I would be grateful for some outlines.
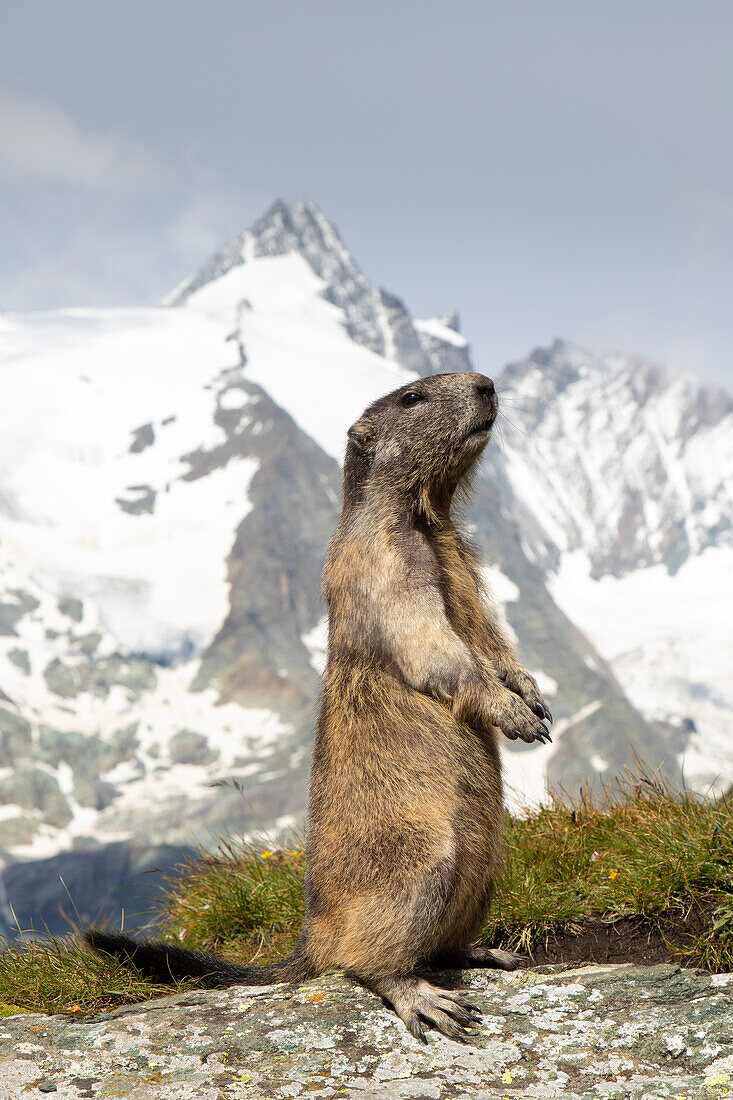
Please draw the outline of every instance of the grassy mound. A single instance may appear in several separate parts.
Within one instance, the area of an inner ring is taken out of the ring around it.
[[[650,779],[621,784],[600,803],[586,795],[574,805],[560,798],[522,819],[507,819],[505,863],[482,940],[525,951],[540,961],[553,961],[552,943],[564,943],[572,958],[583,959],[588,929],[611,929],[642,929],[648,943],[655,939],[669,957],[716,972],[733,970],[733,798],[710,801],[670,790]],[[154,920],[155,934],[182,944],[259,964],[287,956],[297,937],[303,915],[302,882],[305,862],[301,848],[266,850],[229,843],[189,864],[170,886],[162,911]],[[111,959],[94,957],[71,938],[42,944],[7,945],[0,955],[0,1000],[19,1009],[54,1012],[86,1012],[159,995],[164,991]]]
[[[718,973],[733,969],[733,799],[711,801],[673,791],[649,778],[617,785],[600,803],[586,795],[575,807],[558,799],[525,819],[507,822],[507,856],[484,937],[531,953],[564,929],[580,931],[588,923],[620,924],[629,918],[642,918],[649,931],[657,930],[668,942],[670,956]],[[689,927],[689,936],[672,933]]]

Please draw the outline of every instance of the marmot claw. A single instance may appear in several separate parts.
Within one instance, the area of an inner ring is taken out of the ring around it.
[[[520,667],[503,668],[499,674],[499,678],[510,691],[520,697],[534,714],[542,720],[546,720],[552,723],[553,719],[542,695],[538,685],[534,678]]]
[[[527,743],[538,741],[542,742],[551,741],[550,734],[540,717],[527,706],[523,701],[510,691],[502,691],[499,697],[490,708],[492,724],[499,727],[506,736],[512,740],[520,738]]]

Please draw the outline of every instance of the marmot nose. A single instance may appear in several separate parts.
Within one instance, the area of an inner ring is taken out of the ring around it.
[[[495,389],[493,381],[485,377],[482,381],[476,384],[476,391],[478,395],[486,400],[491,400],[495,393]]]

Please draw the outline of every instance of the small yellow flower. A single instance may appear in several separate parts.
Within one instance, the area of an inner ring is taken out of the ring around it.
[[[263,859],[267,859],[271,857],[272,857],[273,853],[272,851],[265,851],[261,853],[261,858]]]
[[[609,879],[614,880],[617,876],[619,871],[615,870],[610,870],[609,873]]]

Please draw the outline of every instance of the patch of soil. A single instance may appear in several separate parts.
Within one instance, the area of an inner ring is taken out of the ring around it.
[[[711,926],[712,906],[692,910],[685,914],[678,912],[665,914],[653,921],[643,916],[623,917],[612,922],[596,917],[558,929],[532,945],[529,951],[532,966],[548,964],[593,962],[600,963],[619,963],[630,962],[644,964],[668,962],[692,964],[682,953],[682,949],[692,947],[702,933]]]

